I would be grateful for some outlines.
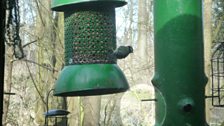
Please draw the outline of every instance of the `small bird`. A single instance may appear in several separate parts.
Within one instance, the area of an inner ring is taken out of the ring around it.
[[[117,59],[121,59],[125,58],[131,53],[133,53],[133,50],[132,46],[121,46],[117,48],[113,53],[113,54]]]

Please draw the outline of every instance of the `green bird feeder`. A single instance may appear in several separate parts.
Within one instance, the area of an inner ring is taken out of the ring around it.
[[[155,72],[154,77],[152,81],[155,87],[156,107],[156,121],[155,126],[205,126],[206,123],[205,118],[205,87],[207,79],[204,73],[203,37],[202,12],[202,0],[154,0],[154,39],[155,68]]]
[[[64,12],[65,44],[65,66],[60,75],[55,85],[55,89],[54,96],[78,96],[99,95],[115,93],[123,92],[129,89],[128,83],[123,73],[117,65],[117,59],[112,56],[113,51],[116,49],[116,36],[115,13],[115,8],[122,6],[126,4],[126,2],[122,0],[52,0],[52,10],[56,11],[60,11]]]

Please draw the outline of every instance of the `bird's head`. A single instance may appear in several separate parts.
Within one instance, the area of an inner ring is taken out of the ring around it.
[[[127,46],[129,50],[130,53],[133,53],[133,47],[131,46]]]

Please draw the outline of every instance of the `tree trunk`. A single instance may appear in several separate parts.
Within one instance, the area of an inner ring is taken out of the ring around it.
[[[138,0],[138,38],[137,43],[138,41],[137,48],[137,54],[140,60],[140,62],[144,62],[147,57],[148,57],[147,54],[147,36],[146,32],[147,34],[148,21],[146,17],[148,17],[147,14],[147,7],[146,0]]]
[[[211,63],[210,65],[211,53],[212,36],[211,30],[211,26],[212,8],[212,0],[204,0],[204,54],[205,66],[205,73],[208,78],[208,82],[206,86],[206,93],[205,91],[206,96],[211,96],[211,82],[209,76],[210,78]],[[210,118],[211,114],[210,108],[212,107],[211,104],[211,99],[207,99],[206,102],[206,118],[207,122],[210,122]]]
[[[128,25],[127,29],[126,26],[124,32],[123,43],[126,45],[132,45],[133,43],[133,28],[132,30],[133,22],[133,14],[134,16],[133,7],[133,0],[129,0],[129,2],[127,6],[128,6],[128,11],[127,9],[128,13],[128,21],[124,20],[129,23],[126,25]]]
[[[36,28],[37,33],[37,36],[43,36],[43,38],[38,40],[37,55],[37,59],[36,59],[38,63],[43,65],[44,66],[50,67],[54,69],[52,66],[53,62],[51,60],[53,52],[52,42],[52,38],[54,30],[53,29],[53,25],[54,25],[52,21],[53,20],[52,15],[50,8],[50,1],[42,0],[38,1],[36,1],[37,11],[38,12],[37,23],[38,24]],[[53,75],[52,71],[47,70],[44,68],[38,65],[37,70],[36,78],[37,88],[38,92],[36,92],[36,96],[38,99],[42,99],[43,100],[39,100],[36,104],[36,117],[35,119],[38,124],[43,125],[44,125],[45,121],[44,115],[43,115],[47,110],[52,108],[52,106],[51,101],[53,97],[51,92],[48,97],[48,95],[47,95],[52,88],[53,86],[54,81],[52,77],[53,77]],[[46,103],[47,100],[50,103]]]
[[[13,47],[11,46],[7,48],[6,56],[7,54],[6,63],[6,74],[7,72],[6,76],[5,91],[3,92],[7,92],[10,93],[11,92],[12,82],[12,77],[13,61]],[[5,95],[4,98],[4,105],[3,109],[4,107],[3,112],[4,112],[3,117],[3,126],[6,126],[7,124],[7,116],[9,109],[10,99],[10,95]]]
[[[48,95],[49,91],[53,89],[55,82],[56,78],[57,80],[58,71],[54,71],[56,70],[60,70],[63,65],[63,58],[61,58],[63,53],[63,46],[61,46],[62,34],[64,34],[59,32],[63,30],[61,23],[62,25],[62,15],[58,13],[50,11],[50,7],[51,1],[42,0],[40,1],[36,1],[36,3],[38,10],[38,17],[37,24],[38,24],[36,28],[37,30],[37,36],[43,36],[43,38],[38,40],[37,57],[37,61],[38,63],[48,67],[52,68],[52,71],[47,70],[40,66],[38,68],[37,77],[38,89],[40,93],[37,93],[37,97],[39,98],[41,97],[45,99],[43,100],[46,102],[48,98],[48,104],[42,101],[38,101],[36,105],[36,114],[37,112],[36,120],[38,124],[43,125],[45,121],[43,113],[51,109],[67,109],[66,100],[66,98],[58,97],[53,97],[53,93],[50,93],[48,97]],[[63,120],[58,120],[57,125],[64,125],[65,121]],[[50,121],[49,124],[53,124]]]
[[[82,103],[84,111],[82,112],[84,112],[83,115],[84,113],[83,120],[83,125],[81,126],[99,126],[100,114],[101,100],[101,96],[87,96],[82,98],[80,99],[82,99]]]

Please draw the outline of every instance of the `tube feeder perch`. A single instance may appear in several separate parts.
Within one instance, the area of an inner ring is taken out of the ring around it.
[[[45,116],[45,125],[43,126],[48,126],[48,121],[46,121],[47,120],[50,118],[54,118],[54,126],[57,126],[57,119],[64,119],[65,121],[65,126],[67,126],[67,122],[68,118],[67,115],[71,113],[70,112],[65,110],[57,109],[54,109],[50,110],[44,113]]]
[[[117,58],[113,54],[116,49],[116,36],[115,13],[115,8],[122,6],[126,4],[126,2],[122,0],[52,0],[52,10],[56,11],[60,11],[64,12],[65,46],[65,66],[60,74],[55,86],[54,96],[78,96],[99,95],[115,93],[123,92],[129,89],[128,83],[123,73],[117,65]]]

